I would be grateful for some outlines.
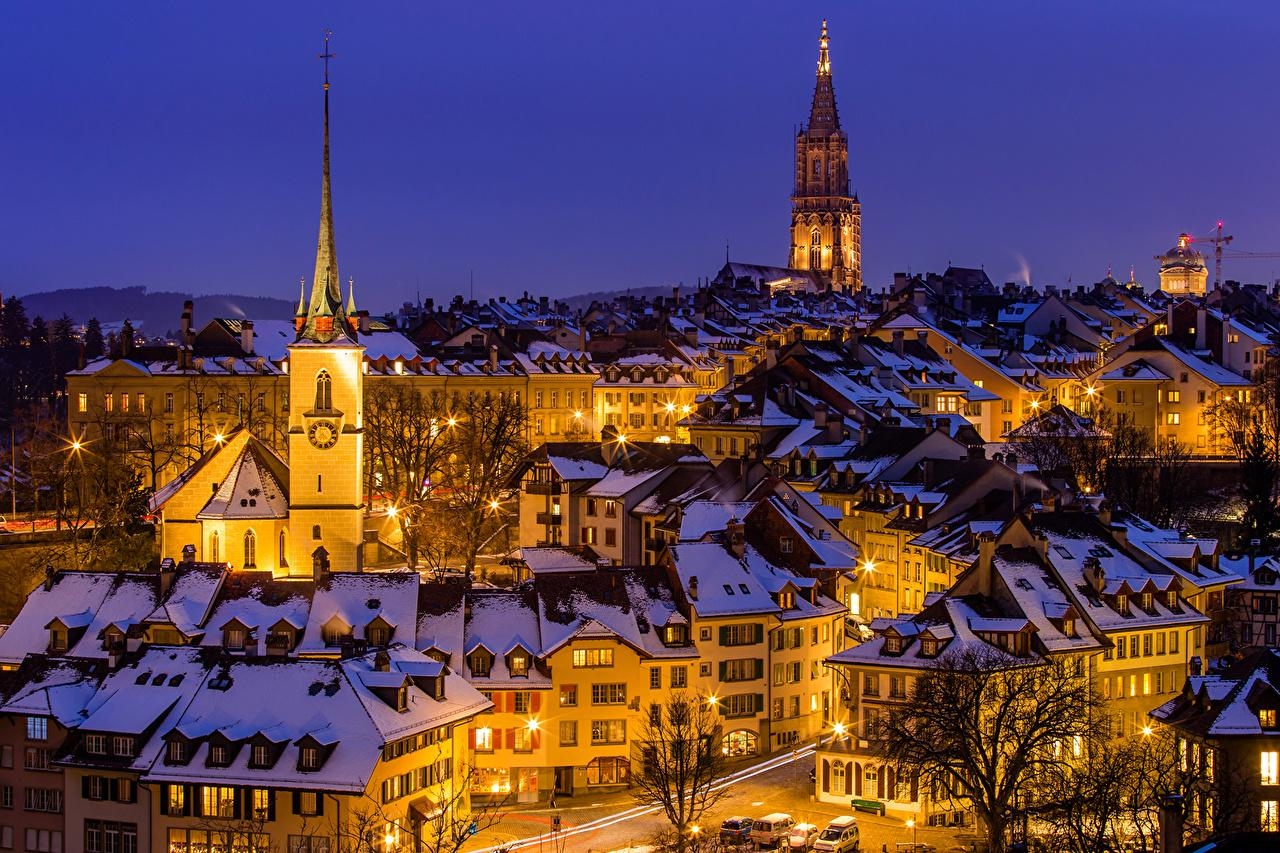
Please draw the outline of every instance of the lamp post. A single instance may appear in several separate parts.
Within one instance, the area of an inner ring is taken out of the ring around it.
[[[916,824],[915,819],[909,818],[906,822],[906,826],[911,830],[912,836],[912,853],[918,853],[917,841]]]

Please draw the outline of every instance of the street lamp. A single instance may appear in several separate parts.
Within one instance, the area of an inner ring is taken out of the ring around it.
[[[916,842],[917,838],[916,831],[916,824],[914,819],[908,818],[906,821],[906,827],[912,831],[912,853],[917,853],[918,848]]]

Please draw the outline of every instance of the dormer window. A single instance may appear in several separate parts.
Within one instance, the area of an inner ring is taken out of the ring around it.
[[[529,666],[529,656],[522,650],[516,650],[509,655],[508,666],[511,676],[516,677],[527,677]]]
[[[795,609],[796,605],[794,592],[789,590],[785,590],[778,593],[778,603],[779,607],[785,610]]]
[[[1141,606],[1144,611],[1150,612],[1154,606],[1154,595],[1150,592],[1145,592],[1141,594]]]
[[[884,648],[886,653],[895,654],[901,653],[902,649],[902,638],[895,634],[886,634]]]
[[[299,761],[299,769],[305,771],[314,771],[319,769],[320,763],[319,748],[312,746],[305,746],[300,748]]]
[[[784,554],[789,554],[793,552],[793,539],[789,536],[783,536],[779,538],[779,551]]]
[[[167,764],[186,764],[190,759],[186,740],[176,739],[168,741],[165,760]]]
[[[936,639],[929,637],[924,637],[921,642],[921,655],[928,658],[936,657],[938,650],[938,644]]]
[[[107,751],[107,739],[105,735],[97,734],[88,734],[85,739],[85,750],[87,754],[94,755],[105,755]]]
[[[1062,625],[1062,633],[1067,637],[1072,638],[1076,637],[1075,620],[1070,618],[1064,618]]]
[[[664,627],[661,633],[663,643],[667,646],[683,646],[689,643],[688,625],[677,624]]]
[[[230,750],[227,744],[221,743],[216,744],[211,744],[209,750],[208,762],[209,766],[222,767],[229,765],[230,761]]]
[[[403,712],[408,710],[408,690],[407,686],[402,686],[396,690],[396,701],[395,706],[397,711]]]
[[[1127,614],[1129,609],[1128,604],[1128,596],[1124,594],[1117,594],[1115,597],[1115,609],[1121,614]]]
[[[55,653],[64,652],[68,649],[68,633],[66,629],[56,625],[50,628],[50,640],[49,647],[50,651]]]
[[[1275,709],[1260,709],[1258,713],[1260,728],[1267,729],[1276,729],[1277,713]]]
[[[473,677],[488,677],[491,672],[493,658],[491,654],[482,649],[477,649],[468,656],[468,666]]]
[[[366,638],[369,644],[373,646],[384,646],[390,641],[390,630],[385,624],[380,621],[370,625],[366,629]]]
[[[125,735],[117,735],[112,738],[112,751],[115,756],[126,757],[133,757],[135,753],[135,741],[134,737]]]
[[[224,647],[228,649],[240,650],[244,648],[246,640],[246,632],[243,626],[239,625],[232,625],[224,629]]]
[[[340,619],[336,617],[325,624],[322,629],[322,635],[325,645],[329,647],[335,647],[340,645],[343,640],[351,639],[351,628]]]
[[[287,628],[278,628],[269,632],[267,640],[267,646],[268,650],[290,650],[293,645],[293,631]]]
[[[263,742],[252,746],[250,766],[256,768],[268,768],[272,765],[271,747]]]

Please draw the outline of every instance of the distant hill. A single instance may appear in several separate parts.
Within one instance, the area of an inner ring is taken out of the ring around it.
[[[195,296],[186,293],[163,291],[148,292],[144,286],[118,288],[108,287],[73,288],[21,295],[28,318],[40,316],[50,322],[66,313],[79,325],[94,316],[106,326],[116,325],[126,319],[148,336],[158,336],[179,330],[184,301],[193,298],[195,305],[195,322],[197,329],[214,317],[245,317],[265,319],[285,319],[292,316],[296,306],[291,301],[268,297],[231,295]]]
[[[587,309],[593,301],[607,302],[622,296],[630,296],[651,299],[656,296],[671,296],[673,286],[646,286],[606,291],[596,291],[563,298],[562,301],[566,302],[572,310]]]

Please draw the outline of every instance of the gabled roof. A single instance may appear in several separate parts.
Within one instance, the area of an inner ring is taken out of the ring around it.
[[[282,519],[288,517],[288,471],[286,463],[259,439],[250,437],[216,492],[199,512],[197,518],[209,520],[258,519]]]

